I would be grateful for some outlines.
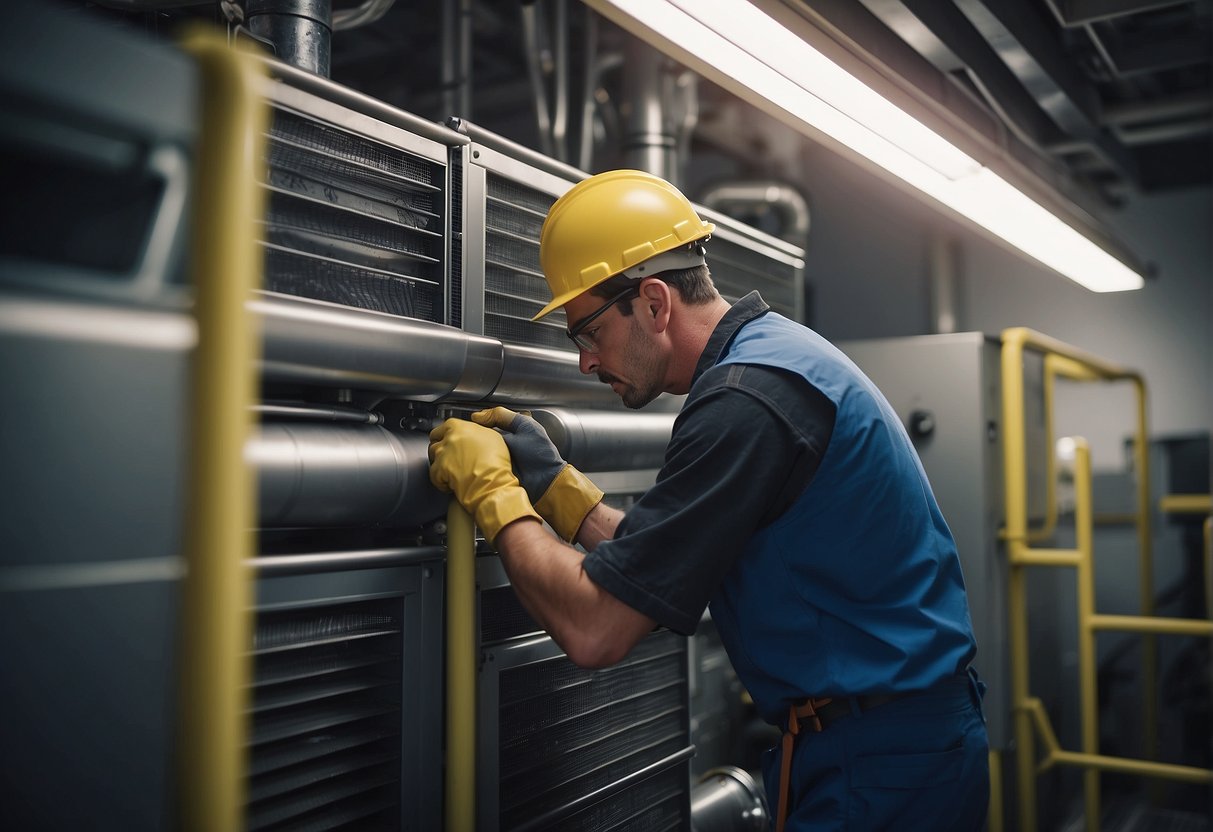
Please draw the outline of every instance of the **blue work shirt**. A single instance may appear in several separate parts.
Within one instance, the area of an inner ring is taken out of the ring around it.
[[[588,576],[617,598],[679,633],[692,634],[708,604],[734,667],[765,719],[780,725],[790,703],[811,696],[849,695],[924,689],[963,669],[976,653],[958,556],[920,463],[903,427],[879,391],[844,355],[817,334],[772,312],[755,292],[735,304],[717,326],[701,358],[655,485],[629,510],[612,540],[602,542],[584,560]]]

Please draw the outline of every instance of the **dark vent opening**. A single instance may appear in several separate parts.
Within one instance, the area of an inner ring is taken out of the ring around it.
[[[270,191],[262,238],[266,251],[266,290],[435,322],[444,321],[445,264],[449,255],[446,241],[445,166],[279,106],[274,112],[267,153],[266,188]]]
[[[399,828],[400,817],[400,715],[402,672],[402,602],[400,597],[260,611],[254,638],[254,677],[248,819],[249,829]]]
[[[502,671],[499,678],[499,752],[501,827],[506,830],[532,822],[536,817],[551,816],[553,829],[643,828],[647,829],[686,828],[689,784],[686,764],[675,765],[670,774],[663,773],[628,783],[638,773],[678,755],[689,746],[689,718],[687,707],[685,640],[669,631],[658,631],[641,643],[623,663],[601,670],[580,669],[563,656]],[[600,791],[604,796],[600,802],[574,811],[561,811]]]
[[[507,343],[537,346],[573,352],[572,343],[564,336],[565,322],[563,311],[559,310],[538,323],[529,320],[547,304],[550,294],[539,263],[539,237],[546,214],[554,200],[552,196],[490,172],[487,177],[485,245],[485,334]]]

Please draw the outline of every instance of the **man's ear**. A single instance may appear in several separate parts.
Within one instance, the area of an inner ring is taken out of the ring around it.
[[[656,332],[662,332],[668,327],[673,303],[673,291],[669,285],[657,278],[645,278],[640,288],[640,297],[653,320]]]

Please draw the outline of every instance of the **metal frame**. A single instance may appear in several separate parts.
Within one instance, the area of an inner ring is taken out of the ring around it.
[[[1099,772],[1103,770],[1197,783],[1213,783],[1212,770],[1098,754],[1095,634],[1100,629],[1143,633],[1143,718],[1146,754],[1157,753],[1157,703],[1152,682],[1157,672],[1155,634],[1213,636],[1213,621],[1153,617],[1153,591],[1149,517],[1149,477],[1147,447],[1145,382],[1140,374],[1102,360],[1029,329],[1015,328],[1002,332],[1002,365],[1006,519],[1005,535],[1010,571],[1008,587],[1009,599],[1012,697],[1015,717],[1020,828],[1025,832],[1036,830],[1035,777],[1059,764],[1083,767],[1086,828],[1091,832],[1099,827],[1100,791]],[[1131,381],[1137,391],[1137,428],[1134,450],[1137,490],[1136,521],[1140,552],[1141,616],[1097,614],[1094,595],[1093,515],[1089,448],[1083,438],[1076,439],[1076,546],[1071,549],[1032,548],[1033,535],[1028,528],[1023,366],[1026,349],[1044,354],[1053,374],[1077,381]],[[1059,745],[1041,700],[1029,694],[1026,582],[1025,573],[1028,566],[1073,567],[1077,570],[1078,638],[1082,732],[1082,752],[1063,750]],[[1034,728],[1045,745],[1045,759],[1036,762]],[[997,793],[1002,785],[995,782],[993,792]]]

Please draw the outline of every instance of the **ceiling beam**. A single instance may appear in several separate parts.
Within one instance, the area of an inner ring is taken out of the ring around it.
[[[1076,27],[1091,23],[1179,5],[1191,5],[1208,6],[1205,2],[1192,3],[1192,0],[1047,0],[1061,24],[1067,27]]]
[[[1035,99],[1038,104],[1062,129],[1066,135],[1089,146],[1103,157],[1129,182],[1138,183],[1135,159],[1119,141],[1101,126],[1101,108],[1098,91],[1073,65],[1059,41],[1055,28],[1029,6],[1014,0],[955,0],[956,5]]]

